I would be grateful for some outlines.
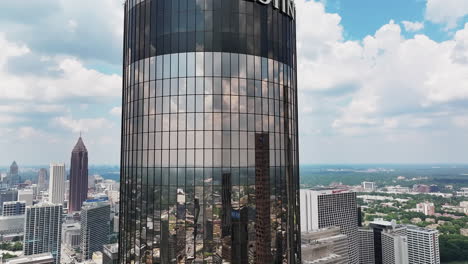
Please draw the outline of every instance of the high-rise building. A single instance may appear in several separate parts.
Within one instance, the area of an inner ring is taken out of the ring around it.
[[[11,186],[18,185],[20,182],[21,181],[19,173],[19,168],[15,160],[13,162],[10,167],[10,169],[7,175],[6,179],[6,183]]]
[[[61,246],[62,216],[62,204],[57,204],[44,203],[27,207],[26,214],[24,236],[24,254],[25,256],[50,252],[53,255],[55,264],[60,264]]]
[[[102,263],[105,264],[117,264],[119,263],[118,254],[118,244],[109,244],[103,246],[103,252],[102,250],[103,255],[103,259]]]
[[[426,229],[415,226],[408,226],[407,229],[408,247],[409,263],[414,264],[440,264],[439,239],[439,234],[437,230]]]
[[[359,239],[359,244],[360,264],[375,264],[374,240],[374,234],[373,229],[369,228],[360,228],[358,229]]]
[[[331,227],[317,230],[309,232],[303,232],[301,237],[302,241],[302,259],[304,264],[312,263],[315,264],[323,264],[327,263],[342,264],[348,263],[348,240],[346,235],[342,234],[339,227]]]
[[[73,150],[72,149],[70,168],[70,175],[69,198],[69,211],[73,212],[80,211],[83,203],[87,198],[88,190],[88,153],[83,141],[81,137],[80,137]]]
[[[382,252],[382,264],[409,264],[408,251],[408,245],[407,236],[397,233],[399,232],[391,231],[387,230],[381,234]]]
[[[46,191],[48,186],[47,184],[48,182],[48,174],[46,169],[45,168],[41,168],[39,171],[38,176],[38,190],[39,192],[44,191]]]
[[[348,239],[349,264],[354,264],[359,263],[359,246],[358,223],[358,211],[357,206],[356,193],[345,190],[337,189],[324,189],[304,190],[300,189],[301,225],[301,231],[306,232],[329,227],[336,226],[340,227],[342,233],[346,235]]]
[[[108,202],[85,202],[82,207],[81,216],[81,247],[80,245],[83,260],[91,259],[93,252],[102,251],[104,245],[109,243],[110,225],[110,206]]]
[[[32,189],[20,189],[22,190],[18,190],[18,196],[17,201],[24,201],[26,204],[26,206],[30,206],[33,204],[34,196],[34,190]]]
[[[49,201],[54,204],[58,204],[62,205],[64,203],[65,181],[65,175],[66,173],[65,168],[65,164],[61,163],[54,163],[50,165],[50,169],[49,192]]]
[[[362,182],[362,188],[367,191],[373,191],[376,189],[376,185],[375,182]]]
[[[154,263],[190,262],[197,263],[300,263],[299,198],[296,59],[295,6],[293,0],[271,1],[233,0],[213,1],[188,1],[126,0],[125,13],[121,177],[119,257],[121,263],[135,262]],[[357,230],[356,207],[354,213]]]
[[[402,236],[406,236],[406,226],[401,225],[397,225],[395,221],[389,222],[382,219],[376,219],[370,223],[369,227],[373,233],[374,262],[373,263],[377,264],[381,264],[385,263],[384,260],[384,247],[383,238],[384,234],[388,234],[387,239],[387,261],[388,259],[388,255],[392,254],[396,256],[398,254],[403,254],[402,250],[408,252],[407,248],[403,249],[394,248],[393,251],[399,251],[397,252],[391,252],[388,240],[390,239],[389,235]],[[403,242],[400,241],[396,238],[391,239],[395,241],[399,241],[399,245],[401,246]]]
[[[13,201],[11,202],[7,202],[3,203],[3,207],[2,214],[4,216],[10,216],[21,215],[25,214],[26,202],[24,201]]]

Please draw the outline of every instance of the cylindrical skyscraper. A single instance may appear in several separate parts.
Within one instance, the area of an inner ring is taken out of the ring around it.
[[[295,8],[293,0],[126,0],[125,9],[121,181],[119,263],[254,263],[260,264],[281,263],[300,263],[298,139],[297,116]]]

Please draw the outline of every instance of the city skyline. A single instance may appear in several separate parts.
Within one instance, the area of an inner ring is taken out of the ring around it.
[[[296,0],[299,38],[299,113],[300,143],[308,147],[301,150],[301,164],[370,163],[465,163],[466,136],[468,127],[466,104],[467,96],[466,79],[466,36],[467,8],[465,3],[460,3],[459,8],[453,8],[452,1],[428,0],[392,1],[385,4],[367,0],[354,3],[338,0],[320,1]],[[4,103],[0,109],[0,142],[8,151],[0,151],[0,163],[8,166],[12,156],[21,157],[20,164],[46,164],[51,160],[62,160],[68,153],[61,145],[73,146],[76,136],[83,130],[90,151],[94,153],[92,164],[119,164],[120,97],[123,8],[120,1],[109,0],[98,2],[97,10],[105,10],[105,15],[92,8],[95,4],[88,0],[71,3],[47,0],[43,5],[32,4],[31,9],[24,9],[20,2],[4,1],[0,4],[0,43],[6,48],[0,51],[0,75],[7,85],[0,87],[0,100]],[[314,18],[314,27],[309,26],[308,18]],[[14,93],[7,89],[12,86],[16,87]],[[39,27],[52,29],[45,33]],[[47,11],[30,13],[43,8]]]

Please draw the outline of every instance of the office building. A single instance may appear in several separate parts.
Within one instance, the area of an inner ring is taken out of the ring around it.
[[[434,203],[425,202],[417,204],[416,211],[419,212],[423,213],[424,215],[429,216],[435,215],[435,207]]]
[[[327,263],[342,264],[348,263],[348,240],[346,235],[342,234],[339,227],[330,227],[326,228],[307,232],[301,234],[302,244],[302,259],[304,264],[312,263],[317,264]]]
[[[17,201],[24,201],[26,204],[26,206],[30,206],[33,204],[34,196],[34,190],[32,189],[20,189],[22,190],[18,190],[18,196]]]
[[[295,4],[293,0],[273,1],[228,0],[220,1],[188,1],[126,0],[125,5],[124,56],[123,69],[122,144],[119,257],[121,262],[169,263],[176,262],[209,263],[213,262],[238,263],[300,263],[299,192],[296,65]],[[184,197],[182,204],[177,201],[179,194]],[[354,210],[355,223],[357,227],[356,208]]]
[[[48,174],[46,169],[45,168],[41,168],[38,173],[38,192],[45,191],[47,190],[48,184]]]
[[[65,175],[66,173],[65,168],[65,164],[61,163],[54,163],[50,165],[49,193],[49,202],[62,205],[64,203],[65,181]]]
[[[0,210],[4,210],[3,209],[3,205],[5,202],[16,201],[17,201],[18,195],[18,190],[16,189],[2,189],[4,190],[0,190]],[[0,211],[0,214],[4,214],[2,213],[4,212]]]
[[[400,248],[395,248],[391,250],[389,244],[389,240],[392,239],[392,241],[398,241],[400,247],[404,243],[400,241],[398,237],[404,237],[404,240],[406,240],[406,226],[402,225],[397,225],[395,221],[389,222],[382,219],[376,219],[370,223],[369,228],[373,231],[374,253],[374,264],[384,264],[384,247],[383,238],[384,234],[388,234],[386,247],[387,251],[387,260],[389,255],[394,255],[394,257],[398,257],[399,255],[404,254],[404,251],[408,252],[407,247],[402,249]],[[395,238],[390,237],[393,235]],[[399,257],[404,258],[404,256]],[[394,251],[396,252],[389,252]]]
[[[415,226],[408,226],[407,229],[408,247],[409,263],[414,264],[440,264],[439,239],[439,234],[437,230],[426,229]]]
[[[71,249],[75,249],[80,248],[81,244],[81,227],[80,223],[72,223],[68,224],[63,224],[62,239],[62,244],[66,245],[67,247]]]
[[[376,190],[376,186],[375,182],[362,182],[362,188],[366,191],[372,191]]]
[[[26,202],[24,201],[14,201],[12,202],[7,202],[3,203],[3,207],[2,214],[4,216],[10,216],[21,215],[25,214]]]
[[[104,245],[109,243],[110,225],[110,206],[108,202],[85,202],[82,207],[81,216],[81,240],[80,247],[82,255],[83,260],[91,259],[94,251],[101,251]]]
[[[72,149],[70,168],[70,175],[69,196],[68,207],[70,212],[80,211],[83,203],[87,198],[88,190],[88,152],[80,135],[80,137],[73,150]]]
[[[345,190],[335,189],[327,189],[322,189],[306,190],[300,189],[301,225],[301,231],[306,232],[329,227],[336,226],[340,227],[342,233],[346,235],[348,239],[349,263],[359,263],[359,247],[358,224],[358,211],[357,206],[356,193]]]
[[[398,232],[392,231],[387,230],[381,234],[382,252],[382,264],[409,264],[408,249],[408,243],[406,235],[399,234]]]
[[[103,248],[102,252],[103,254],[103,259],[102,263],[105,264],[117,264],[119,263],[118,256],[118,244],[107,244],[109,245],[104,245]]]
[[[60,241],[62,228],[62,205],[46,203],[31,206],[26,208],[26,212],[24,236],[24,247],[23,251],[26,256],[50,252],[53,256],[56,264],[60,263],[61,245]]]
[[[19,168],[15,160],[10,166],[10,169],[7,175],[6,179],[6,183],[10,186],[14,186],[18,185],[21,181],[19,173]]]
[[[45,253],[41,254],[38,254],[26,256],[23,256],[6,260],[5,264],[54,264],[55,259],[54,258],[51,253]]]
[[[358,230],[359,240],[359,244],[360,264],[375,264],[374,240],[374,234],[373,229],[369,228],[359,228]]]

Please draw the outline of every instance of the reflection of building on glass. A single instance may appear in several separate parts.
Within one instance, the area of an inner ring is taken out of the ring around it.
[[[294,20],[291,15],[293,1],[279,1],[275,4],[267,5],[257,1],[235,0],[211,1],[145,1],[127,0],[125,4],[125,23],[122,121],[122,152],[121,177],[119,257],[122,263],[140,262],[161,263],[300,263],[298,146],[297,139],[296,36]],[[256,143],[257,138],[263,138],[263,143]]]
[[[270,177],[269,172],[270,168],[269,163],[270,160],[269,155],[269,135],[266,133],[259,133],[255,135],[255,159],[256,169],[255,167],[256,181],[255,189],[256,199],[256,242],[255,263],[262,264],[266,264],[271,263],[271,230],[270,207]]]

